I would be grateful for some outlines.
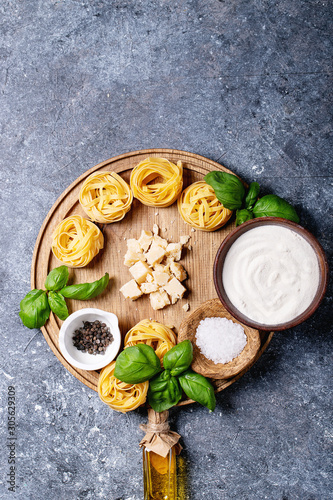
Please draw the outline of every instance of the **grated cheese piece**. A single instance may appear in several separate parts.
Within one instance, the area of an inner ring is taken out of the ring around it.
[[[164,257],[166,253],[166,251],[160,246],[153,242],[149,250],[145,255],[148,263],[149,265],[153,266],[156,264],[161,262]]]
[[[182,298],[186,290],[186,289],[180,282],[177,278],[173,277],[163,288],[168,294],[171,298],[171,303],[174,304],[178,299]]]
[[[146,283],[142,283],[140,287],[141,291],[145,294],[149,294],[158,291],[159,286],[155,283],[149,282],[151,283],[147,282]]]
[[[146,279],[147,275],[151,273],[151,270],[149,266],[144,262],[139,261],[131,267],[130,268],[129,270],[136,282],[139,284],[143,283]]]
[[[141,234],[138,240],[139,244],[141,248],[146,253],[153,239],[153,234],[149,231],[142,230]]]
[[[161,309],[170,304],[170,302],[169,298],[167,294],[164,290],[159,290],[159,291],[151,293],[150,296],[150,302],[153,309],[156,310]]]
[[[168,256],[172,257],[175,261],[179,261],[181,258],[182,244],[180,243],[169,243],[167,247],[166,248],[166,256]]]
[[[120,288],[120,292],[124,295],[125,298],[130,298],[131,300],[135,300],[141,296],[142,292],[134,279],[133,279],[126,283]]]
[[[137,253],[131,250],[128,250],[125,255],[124,258],[124,264],[126,267],[130,267],[134,265],[136,262],[140,261],[144,262],[146,259],[146,257],[141,253]]]

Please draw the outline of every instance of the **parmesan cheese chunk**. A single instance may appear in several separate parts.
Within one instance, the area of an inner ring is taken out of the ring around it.
[[[153,266],[156,264],[161,262],[165,255],[165,250],[160,246],[153,242],[148,253],[145,254],[147,261],[149,265]]]
[[[173,275],[180,281],[184,281],[187,277],[186,271],[182,265],[176,262],[172,261],[170,263],[170,270]]]
[[[149,266],[144,262],[139,261],[131,267],[130,268],[129,270],[133,277],[139,285],[145,281],[148,274],[151,274],[151,270]]]
[[[133,279],[126,283],[120,288],[120,292],[124,295],[125,298],[130,298],[131,300],[135,300],[141,296],[142,292],[134,279]]]
[[[168,244],[167,240],[160,237],[161,236],[155,235],[154,234],[153,241],[164,249],[166,249],[166,248]]]
[[[138,240],[139,244],[141,248],[146,253],[152,241],[153,237],[151,231],[148,231],[142,230],[141,234]]]
[[[189,303],[185,303],[182,307],[182,309],[186,312],[188,311],[190,307]]]
[[[131,238],[133,239],[127,239],[127,246],[128,250],[132,251],[136,253],[142,253],[142,250],[139,243],[137,239]]]
[[[162,288],[169,294],[171,298],[171,303],[174,304],[178,299],[182,298],[186,290],[186,288],[182,285],[178,279],[174,277]]]
[[[142,283],[140,289],[141,287],[141,291],[145,294],[149,294],[158,291],[158,286],[156,283],[148,282],[144,282],[146,283]]]
[[[157,271],[153,271],[153,275],[154,281],[158,286],[163,286],[167,284],[170,279],[170,275],[168,273],[164,272]]]
[[[153,267],[155,271],[163,272],[167,272],[168,268],[169,267],[162,264],[155,264]]]
[[[135,251],[129,249],[126,253],[124,257],[124,265],[128,267],[129,267],[133,266],[136,262],[141,261],[145,262],[146,258],[142,253],[133,252]]]
[[[169,257],[169,256],[173,258],[175,261],[179,261],[181,258],[182,244],[180,243],[169,243],[166,248],[166,256]]]
[[[184,235],[180,236],[180,243],[183,245],[187,244],[189,240],[191,237],[188,235]]]
[[[153,233],[154,235],[158,235],[159,231],[159,226],[155,223],[153,226]]]
[[[161,309],[170,304],[170,302],[169,298],[167,294],[164,290],[159,290],[161,291],[154,292],[150,294],[150,302],[153,309],[156,310]]]

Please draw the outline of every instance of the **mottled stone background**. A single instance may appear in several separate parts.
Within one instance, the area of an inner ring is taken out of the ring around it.
[[[27,343],[36,332],[23,327],[18,316],[19,301],[29,291],[31,258],[38,231],[50,207],[66,187],[90,167],[103,160],[128,151],[153,147],[166,147],[192,151],[222,163],[247,181],[257,180],[265,193],[275,192],[295,205],[303,223],[320,241],[329,257],[332,246],[332,131],[331,110],[332,2],[328,0],[187,0],[173,1],[56,0],[1,0],[0,5],[1,35],[0,39],[1,201],[1,414],[1,499],[40,500],[104,499],[111,500],[138,500],[143,498],[139,423],[146,421],[144,410],[125,415],[111,411],[99,401],[98,396],[67,372],[52,353],[40,331],[26,349]],[[324,500],[333,498],[329,454],[332,442],[331,403],[332,294],[330,289],[319,310],[303,325],[275,336],[267,351],[247,375],[218,396],[217,409],[212,415],[200,405],[173,410],[172,425],[182,436],[188,468],[189,499]],[[7,385],[15,385],[17,396],[17,492],[7,492]]]

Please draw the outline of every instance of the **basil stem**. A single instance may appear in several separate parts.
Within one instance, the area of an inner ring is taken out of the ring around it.
[[[185,340],[172,348],[164,355],[163,360],[163,364],[165,369],[170,371],[172,376],[177,376],[181,373],[188,369],[191,364],[193,357],[193,349],[192,344],[190,340]]]
[[[44,325],[49,317],[50,313],[50,308],[46,292],[42,290],[35,289],[30,291],[20,303],[20,310],[19,315],[22,321],[25,326],[31,329],[35,328],[39,328]]]
[[[188,397],[205,406],[212,411],[215,409],[216,401],[215,396],[214,389],[211,383],[203,376],[190,369],[183,373],[179,377],[179,382],[182,388]]]
[[[182,396],[182,392],[177,379],[170,374],[169,370],[165,370],[165,371],[158,375],[150,381],[148,393],[148,400],[151,407],[157,412],[161,412],[166,410],[177,404],[180,400]]]
[[[48,297],[48,301],[51,309],[53,313],[57,315],[61,320],[65,320],[69,315],[65,299],[59,292],[50,291]]]
[[[248,191],[245,200],[244,204],[246,209],[252,209],[258,198],[259,193],[260,191],[260,187],[258,183],[257,182],[253,182],[251,183],[250,183]]]
[[[216,196],[223,206],[228,209],[233,210],[241,208],[244,196],[245,196],[245,190],[244,186],[238,177],[235,176],[235,175],[224,172],[216,171],[212,171],[207,174],[204,178],[205,182],[213,187]]]
[[[274,194],[263,196],[260,200],[259,199],[253,208],[253,213],[256,218],[261,217],[278,217],[287,219],[297,223],[299,223],[299,218],[293,206],[291,205],[285,200]]]
[[[68,267],[64,265],[53,269],[48,275],[45,282],[45,287],[47,290],[58,291],[62,288],[66,286],[68,280],[69,274]]]
[[[109,274],[105,272],[105,276],[95,282],[72,285],[64,287],[60,291],[61,295],[67,298],[79,300],[88,300],[94,298],[104,291],[107,286],[109,282]]]
[[[121,352],[117,359],[114,374],[115,377],[123,382],[131,384],[135,384],[147,381],[153,377],[162,370],[159,358],[157,356],[153,348],[145,344],[136,344],[138,345],[128,347]]]

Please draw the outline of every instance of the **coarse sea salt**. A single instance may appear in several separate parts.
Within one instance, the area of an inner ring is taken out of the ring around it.
[[[244,329],[241,325],[222,317],[209,317],[200,321],[196,331],[196,344],[204,356],[215,363],[228,363],[239,355],[247,344],[247,338]]]

